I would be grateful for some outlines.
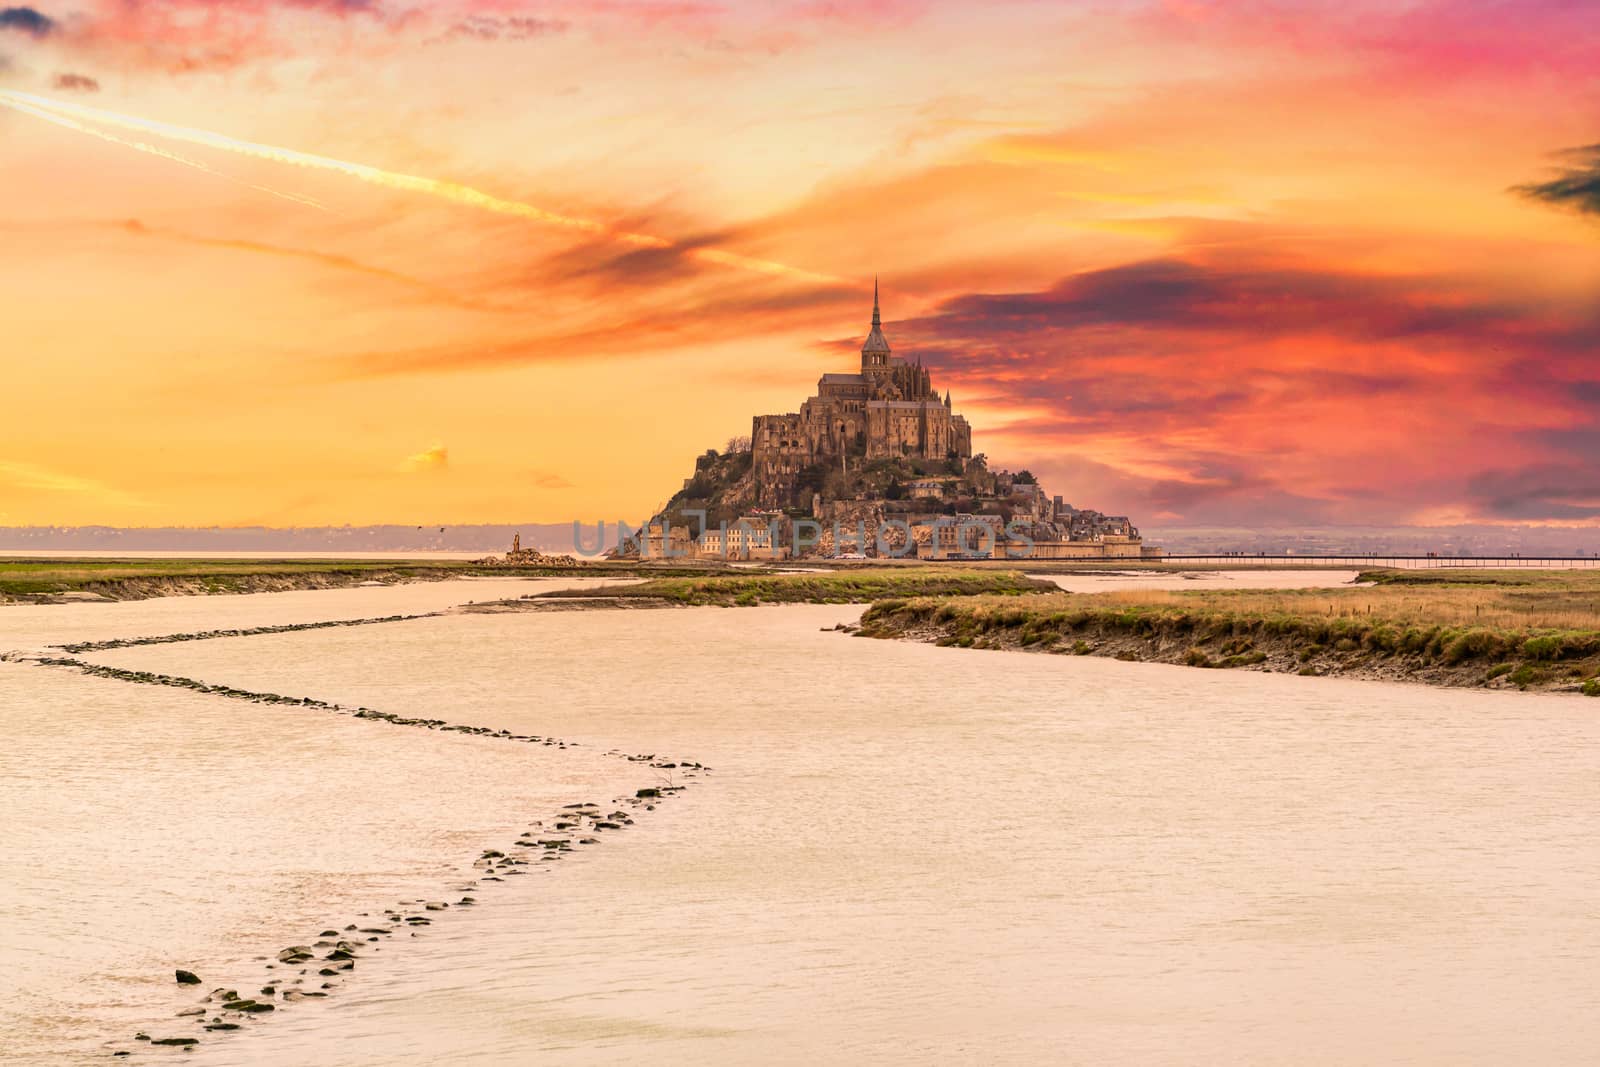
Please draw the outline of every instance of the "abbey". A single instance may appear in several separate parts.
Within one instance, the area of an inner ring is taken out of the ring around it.
[[[926,368],[893,355],[882,329],[876,282],[871,327],[862,348],[859,373],[825,373],[819,381],[816,394],[805,401],[797,413],[754,416],[751,435],[752,469],[758,506],[777,508],[809,505],[809,491],[802,483],[802,473],[822,463],[848,473],[851,464],[880,459],[902,459],[964,463],[972,457],[972,431],[966,419],[953,411],[949,392],[940,398]]]
[[[644,526],[645,536],[616,552],[640,557],[734,560],[884,555],[933,560],[960,558],[1119,559],[1160,557],[1127,517],[1073,507],[1060,496],[1050,496],[1032,472],[990,469],[986,455],[974,452],[972,425],[955,411],[948,391],[941,397],[924,365],[894,357],[883,331],[875,283],[871,327],[862,349],[858,373],[825,373],[797,412],[754,416],[751,438],[731,438],[724,450],[709,448],[696,458],[694,472]],[[813,542],[800,537],[805,530],[820,531]]]

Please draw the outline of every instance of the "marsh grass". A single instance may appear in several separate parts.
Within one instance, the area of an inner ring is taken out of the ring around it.
[[[1093,596],[1137,610],[1226,612],[1230,614],[1305,619],[1351,620],[1372,619],[1399,625],[1428,625],[1567,630],[1600,630],[1600,582],[1587,583],[1556,583],[1543,587],[1465,586],[1393,586],[1292,590],[1121,591]]]
[[[337,580],[356,581],[385,577],[397,580],[476,573],[477,568],[469,561],[429,561],[309,559],[300,560],[109,559],[0,559],[0,596],[28,597],[78,591],[113,590],[121,583],[165,579],[199,583],[209,591],[228,592],[244,589],[253,579],[322,576]]]
[[[307,588],[317,585],[346,585],[370,580],[392,582],[484,576],[515,578],[548,577],[630,577],[644,574],[654,578],[678,575],[704,575],[705,567],[642,568],[636,563],[613,561],[586,561],[581,570],[559,566],[494,566],[470,560],[342,559],[191,559],[149,558],[0,559],[0,600],[43,598],[76,591],[99,592],[116,597],[161,596],[172,592],[241,593],[281,587],[272,582],[304,580]],[[170,589],[159,588],[163,582],[181,583]]]
[[[1589,572],[1454,572],[1446,579],[1378,581],[1370,586],[1303,590],[1131,590],[1094,594],[1055,593],[1004,597],[975,596],[958,601],[915,599],[897,605],[875,604],[863,617],[863,634],[892,637],[913,629],[934,627],[944,643],[973,647],[1030,647],[1076,653],[1094,635],[1141,639],[1172,661],[1203,667],[1257,666],[1269,660],[1268,650],[1285,660],[1279,669],[1318,673],[1388,664],[1403,672],[1435,667],[1470,673],[1475,684],[1499,678],[1526,689],[1591,678],[1600,673],[1600,574]],[[1600,694],[1600,683],[1583,688]]]

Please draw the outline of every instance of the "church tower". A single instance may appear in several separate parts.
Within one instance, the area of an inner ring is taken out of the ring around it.
[[[886,373],[889,367],[890,349],[881,329],[877,278],[874,280],[874,302],[870,332],[861,351],[861,370],[863,374],[877,375]]]

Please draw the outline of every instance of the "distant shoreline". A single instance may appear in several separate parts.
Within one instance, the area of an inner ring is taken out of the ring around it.
[[[173,554],[115,555],[0,555],[0,605],[130,601],[176,596],[223,595],[343,588],[369,583],[386,585],[476,577],[521,578],[562,577],[604,577],[655,578],[770,575],[799,570],[841,574],[894,567],[910,572],[956,568],[993,572],[998,568],[1053,574],[1096,574],[1192,570],[1196,568],[1157,563],[1140,565],[1139,561],[1109,561],[1099,564],[1076,561],[987,561],[944,563],[909,560],[848,561],[813,559],[747,566],[691,561],[626,561],[578,560],[568,565],[513,565],[467,560],[394,555],[342,557],[284,554],[193,556]],[[1233,568],[1221,566],[1203,568],[1208,571]]]
[[[123,601],[179,596],[242,594],[340,588],[368,584],[390,585],[421,581],[439,581],[497,573],[499,569],[483,567],[469,561],[385,559],[286,559],[279,557],[248,559],[143,558],[111,557],[67,559],[34,557],[0,559],[0,604],[46,604]],[[579,568],[570,568],[558,573],[573,573]]]

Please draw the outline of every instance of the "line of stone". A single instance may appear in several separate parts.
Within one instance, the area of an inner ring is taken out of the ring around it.
[[[380,918],[366,911],[342,928],[323,929],[316,939],[282,948],[274,957],[257,957],[270,972],[256,994],[241,994],[237,988],[219,987],[176,1015],[208,1032],[238,1031],[246,1021],[258,1019],[296,1001],[327,997],[353,975],[357,962],[368,952],[380,952],[382,941],[404,932],[414,939],[453,909],[475,906],[479,900],[471,894],[490,890],[488,883],[505,883],[508,877],[529,873],[523,868],[550,863],[574,854],[573,845],[586,846],[601,844],[600,833],[627,829],[636,821],[626,808],[654,811],[657,805],[688,786],[668,784],[638,789],[634,796],[614,798],[610,812],[591,802],[567,804],[549,821],[536,819],[507,850],[487,849],[471,865],[479,874],[454,889],[463,894],[456,902],[418,898],[382,910]],[[181,1034],[157,1037],[141,1029],[133,1039],[150,1045],[187,1048],[200,1044],[200,1038]],[[179,969],[175,977],[181,985],[201,985],[203,980],[192,972]],[[114,1049],[113,1057],[131,1056],[131,1048]],[[540,850],[536,861],[528,859],[534,850]]]
[[[446,612],[435,612],[340,620],[330,620],[239,629],[229,629],[72,643],[53,646],[74,654],[148,645],[293,632],[325,628],[367,625],[417,620],[441,616]]]
[[[299,706],[404,726],[410,726],[527,743],[540,743],[558,748],[578,747],[579,743],[535,735],[515,734],[508,730],[451,723],[443,719],[402,716],[365,707],[351,707],[310,697],[297,697],[241,689],[227,685],[206,683],[196,679],[102,665],[71,657],[41,657],[32,661],[43,666],[67,667],[88,675],[138,684],[160,685],[254,703]],[[638,762],[649,762],[654,756],[623,756]]]
[[[306,707],[361,719],[523,743],[535,743],[558,748],[581,747],[580,742],[529,734],[519,734],[503,729],[454,723],[444,719],[403,716],[362,706],[353,707],[310,697],[293,697],[280,694],[248,690],[221,684],[210,684],[196,679],[98,664],[75,658],[42,656],[26,660],[38,665],[69,668],[87,675],[138,684],[160,685],[254,703]],[[656,754],[630,754],[612,748],[601,754],[637,763],[648,763],[654,768],[704,772],[710,767],[694,761],[658,761]]]
[[[276,1010],[276,1005],[302,999],[326,997],[354,968],[362,947],[348,935],[359,934],[369,943],[404,929],[413,937],[453,905],[443,901],[408,901],[384,912],[384,919],[374,923],[367,912],[368,925],[348,924],[343,931],[326,930],[310,945],[284,948],[267,968],[305,965],[295,980],[269,979],[256,997],[242,996],[234,989],[218,988],[203,998],[201,1004],[178,1013],[212,1032],[239,1030],[244,1021]],[[363,707],[354,708],[310,697],[292,697],[205,683],[195,679],[100,665],[65,656],[33,659],[39,665],[72,668],[84,674],[138,684],[162,685],[249,702],[307,707],[374,721],[561,748],[578,747],[579,743],[421,717],[407,717]],[[489,849],[473,864],[482,874],[458,890],[483,892],[488,883],[503,883],[507,876],[524,874],[529,862],[516,854],[515,849],[542,849],[538,862],[548,863],[572,852],[572,836],[550,837],[544,820],[537,820],[507,851]],[[672,780],[680,769],[686,779],[710,771],[699,762],[658,760],[654,754],[630,754],[613,749],[602,754],[672,772],[654,786],[639,788],[633,797],[616,798],[612,803],[653,811],[657,804],[688,787]],[[551,831],[583,834],[577,845],[600,844],[597,833],[624,829],[635,821],[621,806],[604,815],[597,804],[568,804],[550,823]],[[134,1039],[154,1045],[188,1047],[199,1043],[199,1038],[180,1036],[153,1038],[142,1030]],[[324,981],[318,989],[298,989],[313,967]],[[453,907],[473,906],[477,899],[464,894]],[[181,971],[178,981],[199,983],[190,972]],[[113,1051],[114,1057],[130,1055],[126,1048]],[[330,949],[319,961],[315,952]]]

